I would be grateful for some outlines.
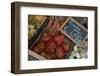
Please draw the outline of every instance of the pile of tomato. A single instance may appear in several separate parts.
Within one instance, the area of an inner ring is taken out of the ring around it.
[[[41,36],[37,43],[34,45],[33,46],[31,50],[46,58],[47,59],[64,59],[66,55],[66,53],[70,52],[69,51],[70,46],[66,41],[65,43],[66,38],[65,40],[65,35],[61,32],[60,31],[60,27],[61,27],[63,22],[56,18],[55,20],[52,20],[50,17],[48,25],[46,29]]]

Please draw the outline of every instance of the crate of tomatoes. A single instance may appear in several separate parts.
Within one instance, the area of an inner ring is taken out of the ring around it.
[[[58,59],[65,59],[69,58],[69,56],[71,52],[74,45],[75,44],[60,31],[60,28],[63,24],[67,18],[67,17],[51,16],[47,18],[44,24],[42,24],[42,28],[37,29],[37,32],[36,36],[33,36],[33,39],[29,40],[29,55],[33,56],[34,57],[39,60],[44,59],[44,60],[49,59],[49,60]]]

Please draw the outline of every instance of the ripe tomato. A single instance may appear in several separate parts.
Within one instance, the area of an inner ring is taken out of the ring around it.
[[[62,43],[61,46],[64,50],[68,52],[69,48],[69,45],[66,43]]]
[[[46,51],[49,53],[53,53],[56,47],[56,45],[53,41],[49,41],[47,45]]]
[[[51,39],[50,35],[49,35],[46,33],[44,33],[42,37],[43,42],[47,42],[46,43]]]
[[[55,53],[58,59],[63,59],[65,55],[65,54],[64,50],[60,47],[57,48]]]
[[[63,42],[64,36],[60,35],[56,35],[54,38],[54,40],[57,45],[61,45]]]

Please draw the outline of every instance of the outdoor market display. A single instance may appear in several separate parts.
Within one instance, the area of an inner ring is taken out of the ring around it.
[[[63,16],[47,16],[33,15],[29,15],[28,18],[28,35],[29,47],[29,51],[31,51],[35,53],[35,56],[33,53],[33,55],[29,53],[29,61],[30,59],[31,61],[30,56],[34,57],[33,60],[37,59],[40,60],[43,58],[46,59],[76,59],[87,58],[88,56],[87,57],[88,40],[86,39],[87,37],[88,32],[86,31],[88,30],[87,25],[88,19],[85,17],[71,17],[65,16],[67,17]],[[38,56],[39,54],[39,58]]]

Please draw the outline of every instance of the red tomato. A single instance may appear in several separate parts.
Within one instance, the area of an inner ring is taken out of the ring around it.
[[[46,58],[49,60],[53,58],[52,54],[53,56],[52,52],[50,55],[50,53],[46,53]]]
[[[62,43],[61,46],[67,53],[69,50],[69,45],[66,43]]]
[[[44,33],[42,37],[43,42],[47,42],[50,41],[50,35],[49,35],[46,33]]]
[[[45,48],[45,44],[41,41],[40,41],[37,46],[39,48],[42,50]]]
[[[31,50],[37,53],[40,53],[42,50],[40,48],[36,47],[32,47],[32,49]]]
[[[46,52],[44,51],[43,50],[40,54],[41,56],[46,57]]]
[[[58,59],[63,59],[65,55],[65,54],[64,50],[60,47],[57,48],[55,53]]]
[[[56,33],[55,32],[51,32],[50,34],[52,37],[56,35]]]
[[[47,53],[53,53],[54,51],[54,49],[49,47],[47,47],[46,50]]]
[[[61,45],[63,42],[64,36],[60,35],[58,35],[54,37],[54,40],[57,45]]]
[[[47,45],[46,51],[49,53],[53,53],[56,47],[56,45],[53,41],[49,41]]]

